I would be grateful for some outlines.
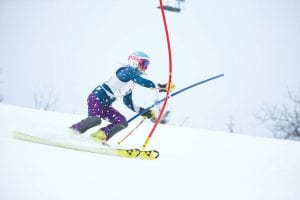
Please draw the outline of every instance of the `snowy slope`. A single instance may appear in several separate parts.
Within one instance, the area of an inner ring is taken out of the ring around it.
[[[83,116],[41,111],[1,104],[0,105],[1,134],[0,139],[0,200],[26,199],[61,200],[70,199],[74,200],[81,199],[146,199],[190,199],[267,200],[294,200],[299,199],[300,169],[300,142],[260,138],[211,131],[170,126],[159,126],[148,147],[160,150],[160,158],[152,161],[146,160],[122,158],[88,153],[37,144],[15,140],[12,136],[13,130],[21,130],[46,135],[50,133],[54,135],[63,137],[67,131],[66,127]],[[152,124],[145,124],[126,141],[124,145],[140,147],[149,131]],[[111,142],[116,143],[127,131],[118,134]]]

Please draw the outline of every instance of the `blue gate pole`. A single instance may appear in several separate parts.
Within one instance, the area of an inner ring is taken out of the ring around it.
[[[220,74],[220,75],[215,76],[205,80],[195,83],[180,90],[170,94],[168,98],[170,98],[176,96],[176,95],[181,93],[187,90],[197,86],[199,85],[207,82],[224,76],[224,74]],[[164,101],[166,99],[164,98],[162,99],[161,99],[157,101],[153,104],[145,109],[142,113],[139,113],[134,116],[127,121],[129,123],[139,116],[145,113],[152,108],[158,105]]]

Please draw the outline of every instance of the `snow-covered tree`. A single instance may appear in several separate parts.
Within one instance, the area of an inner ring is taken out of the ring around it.
[[[291,102],[290,106],[284,105],[283,106],[279,108],[276,106],[262,106],[261,109],[260,113],[255,116],[257,119],[266,124],[267,124],[274,134],[275,137],[280,138],[298,140],[300,140],[300,89],[295,93],[293,93],[289,92],[289,99]]]

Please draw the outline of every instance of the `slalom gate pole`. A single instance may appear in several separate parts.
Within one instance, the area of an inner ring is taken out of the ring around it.
[[[215,76],[199,82],[193,84],[182,89],[172,93],[167,97],[165,98],[170,98],[175,96],[185,91],[197,86],[213,80],[224,76],[224,74],[220,74],[220,75]],[[135,119],[139,116],[143,114],[152,108],[162,103],[165,99],[164,97],[163,99],[161,99],[157,101],[153,104],[145,109],[142,113],[139,113],[134,116],[128,120],[128,124],[129,123]]]
[[[172,58],[170,41],[167,24],[163,6],[162,0],[159,0],[160,4],[160,8],[162,16],[164,26],[166,37],[167,45],[168,49],[169,67],[169,72],[168,85],[165,99],[163,100],[163,104],[160,112],[157,119],[156,119],[155,123],[152,128],[143,145],[141,149],[144,150],[149,142],[151,137],[153,134],[161,118],[166,106],[168,101],[168,97],[170,93],[170,89],[172,80]]]

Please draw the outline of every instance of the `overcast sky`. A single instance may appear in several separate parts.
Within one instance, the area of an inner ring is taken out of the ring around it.
[[[193,0],[186,0],[185,9],[180,13],[166,13],[171,42],[173,61],[173,80],[178,89],[218,74],[224,73],[225,77],[186,92],[169,101],[168,108],[172,111],[170,123],[180,125],[218,130],[227,130],[226,125],[232,115],[235,131],[239,133],[266,136],[271,134],[264,126],[260,126],[253,116],[259,109],[262,104],[271,105],[280,105],[288,103],[288,90],[294,91],[299,89],[300,59],[300,2],[296,0],[256,0],[248,1],[230,0],[226,1],[218,0],[205,1]],[[34,93],[41,89],[48,95],[51,91],[57,100],[56,111],[82,114],[86,114],[86,98],[94,87],[106,80],[119,65],[127,62],[127,57],[132,51],[141,50],[149,54],[151,61],[147,77],[155,82],[168,82],[168,55],[161,14],[158,8],[159,1],[122,0],[104,1],[89,0],[83,1],[59,0],[0,0],[0,44],[1,92],[4,98],[4,102],[21,106],[34,107]],[[136,103],[145,107],[152,103],[157,96],[156,92],[137,88],[134,97]],[[128,118],[135,115],[120,103],[115,104]]]

